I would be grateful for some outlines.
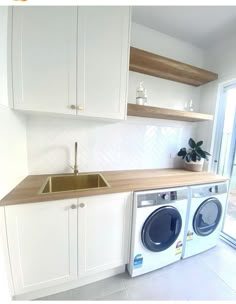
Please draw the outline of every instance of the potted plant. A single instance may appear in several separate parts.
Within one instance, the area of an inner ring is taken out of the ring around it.
[[[188,143],[190,148],[188,150],[185,148],[181,148],[177,155],[185,159],[184,168],[190,171],[198,171],[196,172],[202,171],[204,160],[205,158],[208,162],[208,156],[210,156],[211,155],[207,152],[201,149],[201,147],[203,143],[203,141],[200,141],[196,143],[192,138],[190,138]]]

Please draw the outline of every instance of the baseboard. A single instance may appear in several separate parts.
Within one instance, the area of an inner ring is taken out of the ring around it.
[[[220,237],[220,239],[229,245],[233,248],[236,249],[236,244],[235,240],[231,237],[224,233],[222,233]]]

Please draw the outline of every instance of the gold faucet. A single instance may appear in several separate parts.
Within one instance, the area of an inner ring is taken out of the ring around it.
[[[73,171],[74,169],[74,174],[77,175],[78,175],[79,171],[78,172],[77,158],[77,142],[75,142],[75,161]]]

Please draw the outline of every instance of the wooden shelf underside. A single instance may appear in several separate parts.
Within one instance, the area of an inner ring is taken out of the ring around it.
[[[130,61],[129,70],[132,71],[149,75],[161,78],[178,82],[190,85],[197,87],[205,84],[218,78],[218,74],[190,65],[180,62],[161,56],[142,50],[132,47],[130,49]]]
[[[213,116],[208,114],[199,113],[193,112],[189,112],[169,109],[156,107],[146,106],[134,104],[129,103],[128,106],[127,112],[128,116],[147,117],[160,119],[175,120],[193,122],[205,121],[209,121],[213,120]]]

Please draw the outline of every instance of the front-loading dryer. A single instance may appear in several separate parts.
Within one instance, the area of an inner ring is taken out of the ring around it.
[[[186,213],[188,201],[188,189],[180,187],[182,188],[176,188],[157,190],[134,192],[132,230],[131,251],[129,264],[127,268],[131,276],[133,277],[155,270],[164,266],[180,260],[181,256],[183,243],[185,222],[186,222]]]
[[[216,246],[218,240],[221,232],[226,205],[227,199],[227,182],[222,182],[224,183],[211,184],[194,186],[190,187],[190,194],[191,198],[189,202],[188,215],[188,221],[186,227],[184,245],[182,256],[184,258],[197,254]]]

